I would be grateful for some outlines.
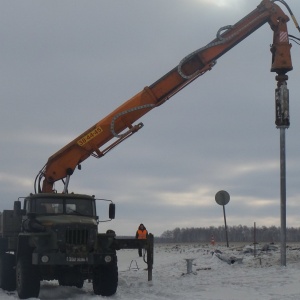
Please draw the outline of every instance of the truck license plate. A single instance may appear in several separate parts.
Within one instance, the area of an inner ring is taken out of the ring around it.
[[[88,262],[88,257],[66,257],[66,261],[69,262]]]

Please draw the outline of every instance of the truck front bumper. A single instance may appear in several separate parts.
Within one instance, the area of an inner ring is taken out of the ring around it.
[[[86,256],[71,255],[64,253],[32,253],[32,264],[35,265],[108,265],[117,259],[115,254],[94,254],[96,253],[86,255]]]

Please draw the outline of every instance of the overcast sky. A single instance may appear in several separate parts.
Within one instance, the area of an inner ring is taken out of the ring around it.
[[[143,1],[139,0],[91,1],[11,1],[2,1],[0,16],[1,135],[0,144],[0,185],[1,193],[0,210],[13,208],[13,201],[32,192],[36,175],[50,156],[145,87],[152,84],[177,65],[183,57],[213,40],[220,27],[233,24],[255,9],[260,1],[248,0],[161,0]],[[276,86],[275,74],[270,72],[271,60],[270,46],[274,35],[268,23],[218,60],[216,66],[161,106],[153,110],[141,119],[144,128],[99,160],[92,158],[87,159],[71,178],[69,191],[92,194],[99,198],[112,199],[117,205],[116,220],[104,224],[102,229],[113,228],[118,235],[133,235],[142,221],[149,231],[157,235],[174,228],[224,225],[222,207],[215,203],[215,194],[220,190],[227,190],[231,197],[226,212],[228,225],[280,226],[280,164],[279,131],[275,125],[274,90]],[[286,132],[287,170],[287,226],[300,227],[300,83],[300,65],[299,46],[293,43],[292,56],[294,70],[289,73],[291,127]],[[298,0],[286,0],[299,21],[300,4]],[[291,20],[288,25],[290,34],[300,36]],[[61,192],[61,184],[55,187]]]

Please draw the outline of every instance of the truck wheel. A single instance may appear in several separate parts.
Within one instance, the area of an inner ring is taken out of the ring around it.
[[[16,274],[14,269],[15,263],[15,255],[6,253],[4,253],[0,255],[0,286],[3,290],[12,291],[16,289]]]
[[[106,296],[110,296],[116,293],[118,284],[118,271],[117,262],[115,262],[108,266],[98,266],[98,267],[94,269],[93,278],[93,289],[95,294],[97,295]]]
[[[40,288],[40,281],[38,269],[37,267],[31,264],[31,260],[27,257],[24,256],[19,258],[16,267],[16,286],[19,298],[22,299],[33,298],[37,298],[39,294]]]

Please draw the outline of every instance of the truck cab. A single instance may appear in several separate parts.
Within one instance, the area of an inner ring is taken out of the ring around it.
[[[95,198],[91,196],[78,194],[55,194],[41,193],[39,194],[32,194],[24,199],[24,204],[23,211],[25,214],[23,217],[23,230],[28,232],[33,231],[42,231],[49,230],[54,226],[59,226],[68,224],[70,226],[74,224],[88,225],[97,228],[98,220],[96,209]]]

